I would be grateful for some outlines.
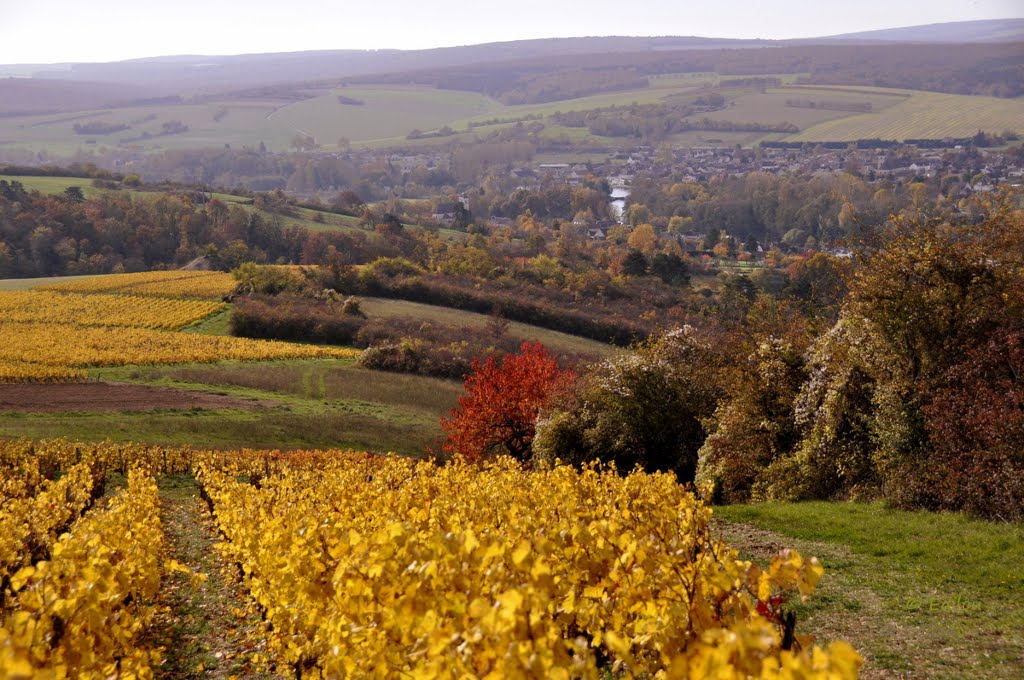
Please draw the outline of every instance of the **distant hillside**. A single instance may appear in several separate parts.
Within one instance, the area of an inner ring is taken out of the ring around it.
[[[680,36],[650,37],[614,36],[540,39],[421,50],[341,50],[223,56],[170,56],[106,63],[0,66],[0,116],[61,113],[156,104],[201,104],[229,99],[303,101],[342,84],[418,85],[479,93],[509,105],[555,102],[603,93],[646,89],[649,77],[693,73],[762,77],[792,74],[809,83],[876,86],[1005,97],[1024,96],[1024,42],[993,42],[1024,38],[1024,18],[1004,21],[961,22],[875,31],[801,41],[736,40]],[[934,41],[959,42],[956,50]]]
[[[529,40],[421,50],[343,50],[215,56],[169,56],[105,63],[84,63],[40,68],[31,74],[36,78],[54,78],[63,80],[109,82],[160,88],[165,93],[188,95],[278,83],[324,80],[425,68],[438,68],[519,59],[557,57],[567,55],[749,47],[772,45],[771,41],[722,39],[691,37],[616,37],[612,36]]]
[[[153,97],[153,91],[142,86],[113,83],[25,78],[0,78],[0,115],[6,116],[42,113],[76,111],[116,105],[130,105]]]
[[[861,32],[829,36],[829,39],[886,41],[893,42],[932,42],[955,43],[990,42],[1015,42],[1024,40],[1024,18],[1019,18],[931,24]]]
[[[626,53],[609,52],[583,55],[578,54],[472,64],[359,77],[350,82],[429,85],[437,88],[478,92],[495,98],[506,104],[519,104],[558,101],[599,92],[635,89],[647,77],[682,73],[709,72],[726,75],[774,77],[779,74],[799,74],[807,83],[857,85],[1011,97],[1024,95],[1024,44],[962,44],[952,51],[947,45],[854,43],[780,45],[770,49],[706,49],[668,50]]]

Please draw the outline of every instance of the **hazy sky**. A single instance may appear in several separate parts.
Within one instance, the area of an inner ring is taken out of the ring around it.
[[[0,64],[78,61],[104,61],[172,54],[229,54],[351,48],[422,48],[530,38],[596,35],[689,35],[750,38],[797,38],[930,23],[1024,16],[1024,0],[698,0],[590,0],[571,2],[556,0],[518,0],[500,3],[460,0],[181,0],[170,2],[147,0],[0,0]]]

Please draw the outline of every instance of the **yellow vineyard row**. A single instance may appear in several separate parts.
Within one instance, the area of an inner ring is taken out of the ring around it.
[[[222,309],[224,303],[208,301],[119,295],[88,295],[39,291],[15,291],[11,292],[0,292],[0,318],[3,324],[29,322],[61,323],[89,326],[118,326],[163,329],[177,329],[196,322]]]
[[[232,292],[237,282],[228,272],[171,270],[122,274],[103,275],[42,286],[38,290],[84,293],[105,293],[116,292],[147,296],[186,297],[219,299]]]
[[[38,464],[33,465],[31,460],[27,460],[21,470],[9,469],[4,473],[2,504],[0,508],[0,602],[5,601],[11,577],[21,569],[49,555],[57,536],[85,511],[96,495],[97,485],[89,463],[80,463],[69,467],[64,475],[55,481],[43,481],[38,478]]]
[[[152,677],[151,666],[159,661],[159,653],[141,648],[137,640],[154,615],[154,608],[144,605],[156,595],[160,582],[160,556],[163,540],[159,516],[159,502],[156,484],[148,473],[133,471],[129,476],[128,488],[119,493],[106,508],[86,515],[53,545],[52,558],[21,568],[10,580],[15,599],[12,610],[0,627],[0,676],[12,679],[46,678]]]
[[[5,383],[64,383],[85,381],[88,376],[87,371],[66,367],[50,366],[29,362],[0,359],[0,384]]]
[[[145,364],[167,364],[191,362],[205,363],[223,360],[259,360],[326,357],[347,358],[358,356],[358,351],[345,349],[219,336],[211,336],[138,328],[87,327],[68,324],[45,323],[0,323],[0,367],[11,365],[25,372],[32,365],[40,365],[40,377],[52,376],[54,367],[58,369]]]
[[[0,479],[10,480],[23,479],[27,484],[11,481],[15,488],[27,487],[35,488],[47,477],[53,477],[58,470],[67,470],[80,463],[87,463],[96,469],[126,474],[133,469],[144,469],[155,475],[172,475],[193,474],[200,465],[236,476],[244,475],[254,480],[280,474],[289,469],[308,468],[314,469],[339,458],[347,460],[378,460],[377,456],[363,452],[328,450],[291,451],[263,450],[212,450],[142,444],[92,443],[73,442],[66,439],[36,440],[27,439],[11,440],[0,439]]]
[[[860,659],[849,645],[837,641],[824,650],[803,636],[783,650],[783,630],[776,609],[780,592],[806,598],[822,572],[816,561],[791,552],[778,557],[767,571],[737,558],[737,553],[712,536],[711,510],[667,475],[588,470],[581,473],[566,467],[528,471],[508,459],[480,468],[458,462],[444,467],[406,460],[340,456],[322,458],[317,466],[294,465],[266,475],[257,487],[200,462],[199,476],[225,537],[225,558],[242,565],[249,589],[271,625],[270,648],[304,677],[492,677],[598,678],[609,672],[636,677],[683,678],[700,677],[855,678]]]

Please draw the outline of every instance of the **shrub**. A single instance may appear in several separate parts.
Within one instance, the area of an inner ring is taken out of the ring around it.
[[[672,471],[682,482],[693,482],[696,474],[697,453],[705,438],[704,421],[713,413],[721,391],[717,374],[721,363],[712,346],[700,338],[692,327],[687,326],[669,331],[649,341],[635,351],[604,361],[584,378],[576,393],[556,406],[540,420],[534,450],[536,459],[551,461],[557,459],[578,464],[598,460],[615,463],[620,471],[627,472],[637,466],[653,471]]]

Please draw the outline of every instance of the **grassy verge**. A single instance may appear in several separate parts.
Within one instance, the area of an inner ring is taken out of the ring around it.
[[[798,503],[716,507],[723,538],[750,558],[765,559],[781,547],[792,547],[807,555],[818,555],[827,571],[816,594],[807,604],[796,606],[802,632],[813,632],[825,639],[847,639],[866,657],[865,677],[953,678],[972,677],[999,678],[1021,677],[1024,666],[1024,541],[1024,527],[982,522],[958,515],[896,511],[877,504],[829,503]]]
[[[224,336],[230,336],[230,322],[231,306],[228,307],[207,317],[202,320],[183,329],[183,332],[203,335]]]
[[[484,330],[490,321],[489,315],[452,308],[394,299],[367,297],[361,299],[361,307],[369,317],[392,318],[414,318],[426,322]],[[518,322],[510,322],[506,332],[510,336],[522,340],[538,340],[555,353],[585,354],[597,357],[605,357],[613,354],[618,350],[614,346],[586,338]]]
[[[153,643],[164,648],[162,665],[154,672],[157,678],[239,677],[256,678],[280,677],[269,671],[266,665],[265,642],[259,617],[237,581],[220,558],[214,546],[218,538],[212,518],[200,500],[198,483],[190,476],[163,476],[158,479],[161,502],[161,520],[166,536],[165,559],[175,561],[192,571],[193,576],[179,571],[164,575],[159,603],[166,608],[159,615],[152,633]]]

